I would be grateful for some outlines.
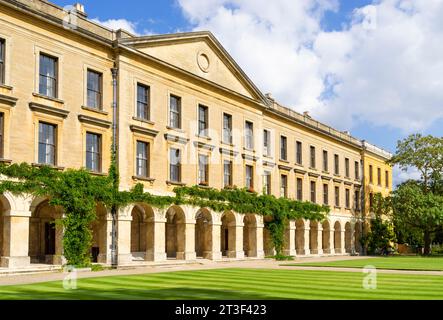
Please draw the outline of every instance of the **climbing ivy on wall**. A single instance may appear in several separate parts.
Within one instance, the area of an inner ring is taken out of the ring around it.
[[[114,157],[113,157],[108,176],[95,176],[83,169],[78,170],[70,169],[63,171],[58,171],[47,166],[35,167],[25,163],[8,165],[0,164],[0,174],[10,179],[0,181],[0,193],[8,191],[14,194],[31,194],[35,196],[48,197],[50,205],[63,207],[64,211],[62,222],[64,229],[64,236],[63,241],[64,255],[69,265],[84,266],[90,264],[90,250],[92,239],[91,223],[96,219],[96,206],[99,202],[108,208],[117,209],[136,202],[143,202],[157,208],[166,208],[172,205],[192,205],[198,207],[211,209],[218,212],[233,211],[244,214],[253,213],[267,217],[265,226],[270,232],[277,255],[281,255],[284,242],[284,232],[288,220],[301,218],[320,221],[324,219],[329,210],[328,206],[322,206],[308,202],[301,202],[283,198],[277,198],[271,195],[262,195],[242,189],[226,189],[222,190],[201,188],[197,186],[191,187],[178,187],[174,189],[175,196],[159,196],[144,192],[143,184],[137,184],[129,191],[118,191],[119,179]]]

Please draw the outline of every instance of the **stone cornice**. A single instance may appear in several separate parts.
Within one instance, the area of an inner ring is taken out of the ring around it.
[[[198,141],[194,141],[193,143],[196,148],[208,150],[213,151],[215,148],[215,146],[210,144],[208,144]]]
[[[167,141],[174,142],[183,144],[187,144],[188,143],[190,139],[167,133],[165,135],[164,133],[164,137]]]
[[[343,181],[344,180],[334,178],[333,181],[336,183],[342,183]]]
[[[70,112],[66,110],[61,109],[37,103],[32,102],[30,103],[29,104],[29,108],[33,111],[34,111],[51,115],[63,118],[67,118],[67,117]]]
[[[332,178],[327,176],[322,175],[321,178],[324,180],[328,180],[328,181],[332,180]]]
[[[103,127],[108,129],[111,127],[112,123],[112,122],[105,120],[100,119],[88,116],[83,115],[79,115],[78,118],[80,122],[85,123],[91,124],[96,126]]]
[[[263,165],[269,167],[275,167],[276,165],[276,163],[271,162],[264,160],[263,161]]]
[[[15,106],[17,101],[18,101],[18,98],[13,97],[1,94],[0,95],[0,102],[3,103],[13,106]]]
[[[307,174],[311,177],[317,178],[321,176],[319,175],[321,174],[310,172]]]
[[[307,171],[305,170],[300,169],[296,168],[294,170],[295,173],[305,175]]]
[[[153,137],[155,137],[158,135],[159,131],[142,127],[141,126],[131,125],[130,124],[130,129],[132,132],[141,134]]]
[[[238,155],[239,153],[240,152],[228,149],[221,147],[220,146],[219,151],[222,155],[223,154],[231,156],[235,156],[234,157]]]
[[[291,171],[293,168],[289,166],[283,165],[278,165],[278,168],[281,170],[287,171]]]
[[[251,155],[244,153],[242,154],[242,158],[246,160],[257,161],[259,158],[256,156]]]

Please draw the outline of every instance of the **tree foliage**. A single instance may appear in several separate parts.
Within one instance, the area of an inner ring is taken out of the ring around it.
[[[394,223],[400,232],[406,234],[413,235],[419,232],[423,235],[424,247],[424,254],[430,254],[431,239],[432,235],[442,227],[443,223],[443,196],[425,190],[421,182],[413,181],[409,181],[402,184],[393,192],[392,199],[393,211],[394,209],[393,219]]]
[[[380,194],[374,195],[373,211],[375,216],[370,223],[370,229],[366,235],[362,237],[363,245],[366,247],[369,254],[386,254],[391,251],[396,240],[393,224],[389,218],[392,214],[392,205],[390,197],[385,198]]]
[[[245,214],[252,213],[269,217],[268,221],[265,225],[270,231],[277,254],[281,254],[283,246],[284,230],[288,219],[302,218],[321,221],[329,211],[329,207],[266,195],[262,195],[243,189],[236,188],[223,190],[209,189],[203,189],[197,186],[191,187],[179,187],[174,189],[175,196],[159,196],[144,192],[143,184],[138,184],[129,191],[119,191],[118,186],[119,176],[113,156],[108,176],[95,176],[83,169],[75,170],[58,171],[46,166],[36,167],[25,164],[0,165],[0,174],[8,178],[0,182],[0,192],[9,192],[17,194],[25,193],[49,198],[49,205],[62,207],[64,211],[62,222],[64,228],[63,247],[68,264],[81,266],[90,264],[90,250],[92,238],[91,224],[96,218],[96,204],[101,204],[110,209],[116,210],[131,203],[145,203],[157,208],[166,208],[172,205],[192,205],[198,207],[211,209],[218,212],[233,211]]]
[[[434,192],[441,189],[441,185],[443,169],[443,139],[429,135],[424,137],[420,134],[412,134],[403,140],[398,142],[397,145],[396,153],[390,161],[390,163],[398,165],[403,171],[407,171],[409,168],[414,167],[421,173],[421,177],[424,189]]]

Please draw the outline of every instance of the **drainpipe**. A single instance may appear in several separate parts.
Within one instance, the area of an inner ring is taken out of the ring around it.
[[[362,140],[362,154],[361,152],[362,160],[362,179],[361,183],[362,187],[362,191],[361,200],[362,198],[361,207],[361,215],[360,232],[361,236],[365,236],[363,232],[364,232],[365,228],[366,217],[365,216],[366,201],[365,174],[365,153],[366,147],[365,140]],[[361,246],[363,255],[367,255],[366,248],[366,246],[362,244]]]
[[[112,149],[113,157],[117,158],[116,157],[117,153],[117,96],[118,74],[118,68],[115,67],[111,69],[112,74],[113,94],[113,104],[112,102],[113,115],[112,134],[113,138]],[[111,247],[111,267],[116,269],[118,265],[117,246],[117,214],[118,216],[117,208],[114,204],[111,209],[112,221],[112,229],[111,236],[112,234]]]

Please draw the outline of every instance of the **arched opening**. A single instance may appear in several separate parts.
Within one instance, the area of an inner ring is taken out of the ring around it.
[[[8,244],[9,240],[10,239],[5,239],[4,229],[5,221],[5,212],[10,209],[10,205],[8,200],[7,200],[5,196],[1,195],[0,196],[0,257],[5,255],[4,254],[4,244]]]
[[[131,254],[133,260],[145,260],[147,240],[147,224],[145,220],[145,211],[143,207],[136,205],[133,209],[131,213],[132,220],[131,223],[131,232],[130,236],[131,242]]]
[[[339,221],[336,221],[334,225],[334,247],[335,253],[342,253],[341,246],[341,226]]]
[[[272,221],[272,217],[270,216],[265,216],[264,219],[265,228],[263,230],[263,248],[265,256],[274,256],[275,254],[275,250],[271,234],[269,230],[266,226],[266,224]]]
[[[318,254],[318,222],[316,221],[311,221],[310,224],[309,237],[309,241],[310,253],[313,254]]]
[[[354,230],[354,235],[355,239],[354,242],[356,253],[357,251],[360,255],[362,252],[362,246],[361,242],[362,234],[362,224],[359,220],[358,222],[356,222]]]
[[[345,252],[347,253],[351,253],[352,249],[352,232],[351,223],[349,222],[348,221],[345,225]]]
[[[169,209],[166,214],[165,239],[165,246],[168,259],[169,258],[175,258],[181,260],[183,260],[185,256],[185,238],[186,240],[185,227],[186,218],[182,209],[178,206],[174,206]]]
[[[61,239],[57,239],[57,230],[60,230],[60,226],[56,226],[56,220],[61,218],[54,207],[49,205],[49,201],[45,200],[36,206],[31,215],[29,230],[29,255],[32,263],[57,264],[62,262],[56,259],[56,248],[62,244],[55,242],[60,242]]]
[[[235,253],[236,231],[236,222],[235,215],[231,212],[225,212],[222,217],[221,222],[222,220],[221,233],[221,248],[222,256],[229,257],[235,257],[236,251]]]
[[[257,227],[257,223],[255,215],[251,214],[246,214],[243,220],[244,224],[243,231],[243,249],[246,257],[257,257],[257,233],[256,231]]]
[[[305,239],[304,235],[305,231],[305,224],[303,220],[304,219],[298,219],[296,222],[295,239],[296,251],[297,255],[304,255],[306,254],[305,249]]]
[[[101,204],[96,206],[96,220],[91,224],[92,234],[91,259],[92,262],[99,263],[108,263],[111,261],[110,250],[107,250],[108,241],[107,236],[112,231],[108,225],[107,209]]]
[[[330,243],[330,226],[329,221],[324,221],[322,225],[322,230],[323,228],[322,235],[322,247],[323,253],[328,254],[332,253],[331,252]]]
[[[211,257],[212,249],[212,227],[213,229],[212,222],[213,224],[211,213],[206,209],[200,209],[197,213],[196,217],[195,238],[196,256],[202,258],[208,259]]]

